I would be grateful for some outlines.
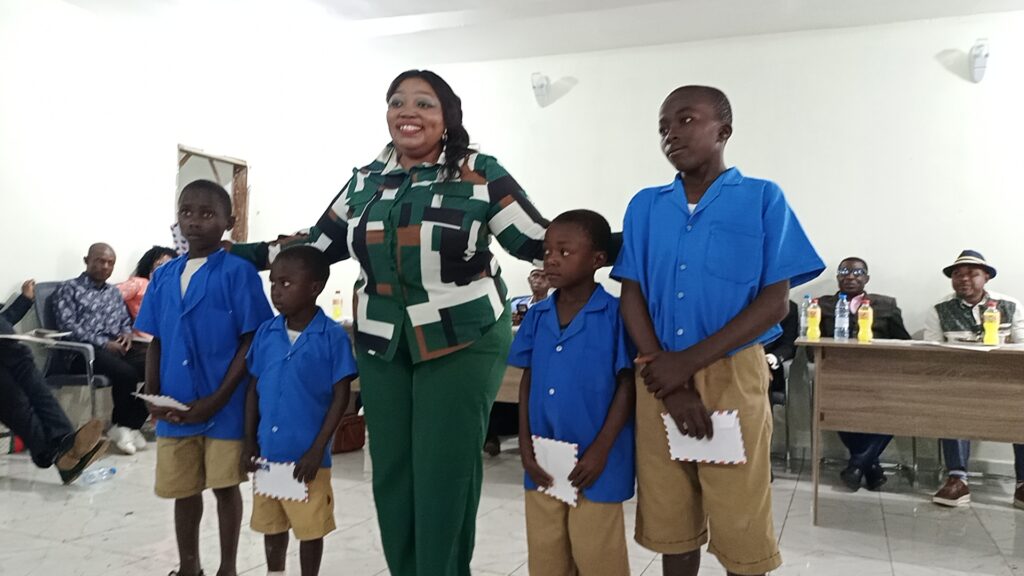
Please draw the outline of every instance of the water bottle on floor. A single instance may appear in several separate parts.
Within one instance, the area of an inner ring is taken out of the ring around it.
[[[87,469],[81,476],[80,481],[82,484],[89,485],[95,484],[112,478],[116,473],[116,468],[111,466],[106,461],[101,461]]]
[[[838,341],[845,341],[849,339],[849,304],[845,293],[841,293],[835,309],[835,318],[834,339]]]
[[[799,317],[800,337],[807,337],[808,329],[808,309],[811,304],[811,296],[808,294],[804,294],[799,310]]]

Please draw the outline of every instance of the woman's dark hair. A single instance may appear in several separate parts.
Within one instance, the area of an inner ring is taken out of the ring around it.
[[[390,99],[403,81],[412,78],[418,78],[427,82],[438,96],[441,104],[446,136],[442,140],[442,147],[445,157],[445,162],[443,168],[443,177],[448,180],[457,178],[460,174],[460,164],[470,153],[470,138],[467,131],[463,125],[463,115],[460,98],[455,93],[447,82],[435,73],[428,70],[408,70],[398,75],[392,82],[387,92],[386,99]]]
[[[153,270],[154,264],[158,260],[164,256],[168,256],[173,259],[178,256],[177,252],[170,248],[159,246],[154,246],[146,251],[137,264],[133,276],[149,279]]]

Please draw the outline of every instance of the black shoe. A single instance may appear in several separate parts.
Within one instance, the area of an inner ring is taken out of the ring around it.
[[[499,455],[501,451],[500,439],[496,436],[492,437],[488,437],[485,441],[483,448],[484,452],[493,457]]]
[[[864,475],[867,489],[871,491],[879,491],[882,486],[886,484],[887,480],[883,470],[880,465],[874,464],[868,469]]]
[[[849,466],[840,473],[840,477],[843,482],[853,492],[859,491],[864,474],[862,470],[854,466]]]

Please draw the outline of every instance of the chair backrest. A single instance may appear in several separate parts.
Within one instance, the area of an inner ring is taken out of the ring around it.
[[[49,330],[58,330],[55,310],[56,302],[52,297],[62,282],[42,282],[36,284],[36,291],[35,308],[38,321],[41,328]],[[46,355],[46,360],[43,372],[44,376],[66,373],[71,358],[60,351],[53,351]]]
[[[52,297],[62,282],[42,282],[36,284],[36,293],[35,308],[39,324],[41,328],[49,330],[58,330],[55,311],[55,302]]]

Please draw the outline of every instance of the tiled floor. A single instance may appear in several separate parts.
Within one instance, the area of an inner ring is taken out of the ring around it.
[[[863,576],[972,575],[1024,576],[1024,511],[1015,511],[1010,505],[1012,486],[1009,482],[972,482],[975,503],[969,508],[952,510],[935,507],[927,500],[932,484],[912,488],[902,479],[892,478],[885,492],[852,494],[834,485],[835,470],[825,473],[829,483],[822,488],[821,527],[811,526],[811,491],[809,470],[777,471],[774,486],[775,522],[785,561],[777,575]],[[153,449],[134,456],[108,456],[107,461],[119,468],[114,479],[95,485],[61,486],[53,470],[36,470],[25,455],[0,456],[0,576],[69,576],[164,575],[177,565],[171,504],[152,495]],[[526,575],[526,547],[518,454],[507,451],[497,458],[488,458],[478,522],[474,575]],[[326,538],[323,574],[372,575],[387,573],[380,547],[369,480],[361,452],[335,457],[333,485],[337,499],[336,517],[339,529]],[[252,575],[265,574],[262,539],[243,526],[239,558],[239,572]],[[201,548],[208,574],[213,575],[218,557],[214,500],[208,495]],[[633,575],[661,575],[659,557],[630,543]],[[724,573],[712,556],[706,556],[701,575]],[[289,573],[298,575],[297,546],[290,547]],[[627,532],[631,534],[634,503],[627,503]],[[245,495],[247,515],[251,496]]]

